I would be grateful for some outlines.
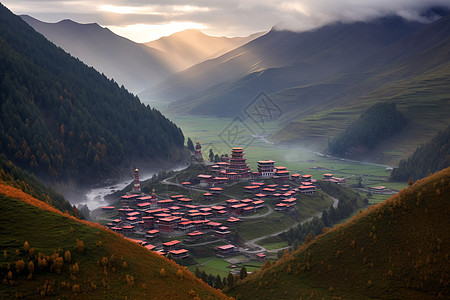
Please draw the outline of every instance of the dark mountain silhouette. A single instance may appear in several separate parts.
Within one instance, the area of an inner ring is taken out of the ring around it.
[[[184,156],[184,137],[181,130],[158,111],[142,104],[139,99],[107,78],[57,47],[35,31],[20,18],[14,15],[4,6],[0,7],[0,151],[17,166],[53,183],[66,183],[70,182],[92,185],[103,181],[108,178],[118,178],[126,170],[134,168],[137,164],[156,167],[175,163]]]
[[[154,91],[167,99],[180,100],[172,105],[175,111],[203,114],[211,114],[220,113],[224,115],[233,115],[248,103],[260,92],[272,93],[284,88],[321,81],[352,65],[420,28],[423,24],[407,22],[400,18],[393,17],[376,20],[368,23],[360,22],[349,24],[338,23],[330,25],[311,31],[298,33],[294,32],[273,30],[261,37],[250,42],[243,46],[217,58],[194,66],[183,72],[173,75],[159,85]]]
[[[55,23],[46,23],[33,18],[29,16],[22,16],[23,19],[38,32],[42,34],[49,40],[69,53],[111,78],[131,91],[137,93],[160,81],[172,73],[176,70],[176,66],[169,56],[160,51],[132,41],[117,35],[108,29],[102,27],[95,23],[89,24],[80,24],[70,20],[65,20]]]

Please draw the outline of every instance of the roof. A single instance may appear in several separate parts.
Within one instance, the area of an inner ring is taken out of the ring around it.
[[[268,196],[265,194],[259,193],[254,195],[257,197],[264,197]]]
[[[152,204],[148,202],[144,202],[146,203],[140,203],[136,205],[141,208],[146,206],[150,206]]]
[[[159,230],[155,229],[151,230],[150,230],[145,233],[151,234],[154,234],[159,233]]]
[[[223,191],[223,189],[219,187],[211,187],[210,190],[215,191]]]
[[[180,243],[182,243],[178,240],[174,240],[167,242],[161,244],[164,246],[171,246],[176,245]]]
[[[212,175],[207,175],[202,174],[198,175],[198,178],[203,179],[208,179],[212,178]]]
[[[180,249],[178,250],[171,250],[168,252],[175,255],[187,253],[189,251],[185,249]]]
[[[234,245],[230,244],[226,245],[225,245],[217,247],[217,249],[223,250],[234,249],[235,247]]]
[[[258,163],[265,164],[272,164],[276,162],[272,160],[261,160],[263,161],[258,161]]]
[[[232,205],[231,208],[236,209],[238,209],[248,206],[248,204],[242,203],[240,204]]]
[[[183,195],[174,195],[169,197],[172,199],[182,198],[185,196]]]
[[[145,246],[144,247],[150,250],[152,250],[156,248],[156,246],[149,244],[148,244]]]
[[[116,208],[113,206],[104,206],[100,208],[102,208],[102,210],[112,210]]]
[[[255,255],[259,257],[262,258],[267,256],[263,253],[259,253]]]
[[[148,200],[153,198],[153,196],[145,196],[141,197],[137,198],[137,199],[142,200]]]
[[[139,197],[139,195],[137,194],[134,194],[130,195],[126,195],[120,197],[123,199],[129,199]]]
[[[301,176],[304,178],[309,178],[313,175],[307,174]]]
[[[180,217],[172,216],[173,217],[168,217],[159,219],[159,221],[168,222],[172,222],[177,220],[181,218]]]
[[[203,232],[199,231],[194,231],[190,233],[188,233],[188,236],[199,236],[204,234]]]

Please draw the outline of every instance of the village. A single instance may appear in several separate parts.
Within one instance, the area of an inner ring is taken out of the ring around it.
[[[317,189],[316,180],[309,174],[292,173],[283,166],[276,166],[273,160],[258,160],[257,171],[252,172],[244,157],[243,148],[233,148],[230,157],[224,156],[220,162],[207,164],[209,174],[197,174],[196,179],[179,183],[180,187],[187,192],[191,189],[204,190],[203,199],[197,203],[184,194],[171,195],[166,198],[159,197],[154,188],[150,195],[142,192],[138,169],[135,170],[132,190],[121,197],[119,206],[105,206],[101,208],[109,220],[106,226],[148,249],[181,261],[189,258],[189,251],[186,246],[193,246],[198,241],[204,244],[219,243],[214,249],[217,257],[224,258],[243,253],[251,260],[262,262],[266,259],[266,252],[264,248],[249,249],[248,245],[236,245],[231,243],[233,230],[248,217],[259,218],[258,213],[264,209],[268,211],[264,215],[274,212],[289,214],[297,209],[298,195],[314,195]],[[218,197],[223,199],[224,188],[237,182],[244,182],[241,192],[247,196],[243,199],[228,199],[217,202]],[[204,164],[201,152],[201,144],[197,142],[192,163]],[[338,183],[346,182],[344,178],[337,178],[326,172],[321,179]]]

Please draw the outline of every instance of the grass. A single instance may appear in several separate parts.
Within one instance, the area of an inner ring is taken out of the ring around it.
[[[450,191],[450,167],[418,182],[386,201],[359,214],[344,224],[339,225],[296,251],[285,256],[269,268],[256,273],[230,291],[229,295],[237,298],[280,299],[306,298],[345,299],[445,299],[450,297],[447,284],[450,267],[448,260],[448,251],[450,247],[450,209],[447,196]]]
[[[275,233],[286,229],[297,222],[289,216],[285,214],[277,212],[275,212],[270,215],[263,218],[253,220],[246,220],[241,224],[238,225],[237,228],[239,235],[245,240],[250,240],[258,237]]]
[[[0,288],[0,299],[10,299],[14,297],[37,298],[47,280],[44,294],[57,298],[125,298],[147,298],[160,299],[164,298],[183,299],[191,289],[202,297],[215,297],[224,298],[224,296],[197,279],[187,270],[143,247],[127,240],[121,236],[105,229],[97,224],[78,221],[61,214],[44,203],[29,196],[18,190],[2,184],[0,188],[0,207],[2,214],[0,221],[0,252],[0,276],[7,279],[10,270],[13,278]],[[56,253],[63,257],[66,251],[71,251],[71,260],[64,259],[60,274],[50,269],[51,259],[47,257],[48,266],[42,269],[38,268],[37,257],[42,255],[46,257]],[[14,263],[22,258],[27,265],[33,260],[36,267],[31,280],[26,279],[28,272],[17,273]],[[69,270],[76,261],[79,266],[79,272],[74,275]],[[34,250],[34,254],[26,252],[23,247],[25,240]],[[84,241],[83,251],[76,249],[77,239]],[[165,275],[161,276],[160,271],[165,268]],[[105,267],[101,262],[106,258]],[[180,269],[180,276],[176,275]]]

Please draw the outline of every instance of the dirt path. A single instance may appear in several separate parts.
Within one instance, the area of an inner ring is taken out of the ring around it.
[[[271,252],[276,252],[290,247],[285,247],[276,249],[268,250],[264,248],[264,247],[257,244],[257,242],[266,238],[276,236],[280,234],[298,226],[298,224],[303,224],[310,221],[315,217],[321,217],[322,213],[323,212],[319,212],[300,222],[298,222],[288,228],[281,231],[263,236],[247,241],[246,240],[246,245],[253,248],[259,248],[258,250],[254,250],[250,251],[246,250],[243,250],[243,252],[251,254],[252,253],[258,253],[262,251]],[[337,207],[339,200],[330,196],[333,200],[333,207]]]

